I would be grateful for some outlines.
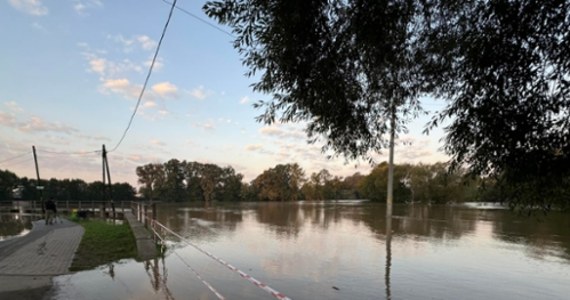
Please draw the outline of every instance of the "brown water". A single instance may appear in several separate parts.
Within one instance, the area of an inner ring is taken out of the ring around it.
[[[519,216],[507,210],[473,206],[395,206],[392,224],[385,222],[385,205],[363,202],[338,202],[274,203],[245,203],[205,206],[187,205],[164,205],[159,207],[158,217],[161,222],[192,242],[293,299],[568,299],[570,292],[570,215],[554,213],[542,218]],[[197,277],[197,273],[227,299],[274,299],[272,296],[196,249],[172,237],[164,258],[145,262],[126,260],[94,270],[56,277],[53,299],[218,299]],[[391,226],[392,234],[386,235],[386,226]]]
[[[0,216],[0,241],[6,240],[19,237],[29,233],[32,227],[32,216],[28,215],[24,215],[16,213],[2,213]]]

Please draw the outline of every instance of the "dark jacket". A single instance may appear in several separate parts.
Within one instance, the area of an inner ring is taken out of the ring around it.
[[[45,204],[45,208],[46,210],[50,210],[54,212],[56,212],[57,211],[56,206],[56,205],[52,200],[48,200]]]

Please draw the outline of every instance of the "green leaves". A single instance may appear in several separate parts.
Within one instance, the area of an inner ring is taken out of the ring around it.
[[[472,173],[501,177],[498,183],[502,186],[502,197],[514,206],[549,208],[546,203],[564,206],[570,198],[559,189],[570,176],[569,101],[570,52],[568,47],[570,22],[570,4],[566,1],[477,1],[455,6],[434,7],[430,15],[436,17],[423,29],[429,55],[436,58],[435,63],[429,66],[433,71],[443,69],[447,71],[431,76],[442,88],[436,88],[434,92],[449,99],[449,106],[438,119],[451,118],[451,123],[447,129],[445,150],[452,158],[455,166],[468,165]],[[454,1],[433,1],[433,3],[449,4]]]
[[[420,90],[413,62],[412,48],[408,46],[409,25],[413,19],[415,4],[410,1],[359,1],[349,2],[323,1],[248,1],[226,0],[208,2],[203,6],[206,14],[231,27],[237,36],[234,45],[242,57],[242,61],[249,68],[248,77],[261,72],[261,80],[253,85],[253,90],[272,95],[271,101],[256,103],[256,107],[266,109],[256,120],[267,123],[306,121],[309,140],[314,141],[316,137],[323,136],[326,142],[323,147],[350,158],[367,156],[370,150],[377,151],[384,147],[383,135],[387,130],[386,122],[392,105],[402,107],[399,113],[403,116],[414,113],[419,105],[414,101]]]
[[[199,201],[209,201],[213,200],[222,201],[239,201],[242,185],[241,181],[244,175],[238,173],[231,167],[223,167],[213,164],[206,164],[195,162],[180,161],[176,159],[172,159],[163,164],[149,164],[137,167],[137,174],[139,177],[139,182],[145,186],[141,187],[141,192],[146,197],[168,202]]]
[[[252,181],[251,186],[252,190],[256,193],[257,199],[263,201],[295,201],[299,199],[301,186],[304,181],[304,171],[298,164],[294,163],[295,164],[279,164],[272,168],[266,170]]]
[[[260,81],[253,85],[254,90],[271,95],[273,100],[257,104],[266,110],[257,120],[269,123],[277,121],[305,121],[310,142],[322,136],[326,142],[323,147],[350,158],[364,157],[385,147],[383,135],[388,130],[387,122],[392,106],[398,110],[398,129],[403,130],[407,119],[422,111],[417,97],[425,95],[446,99],[448,106],[431,123],[428,130],[449,119],[450,125],[446,128],[445,149],[452,159],[452,167],[467,166],[472,173],[487,176],[502,176],[506,185],[519,186],[535,194],[527,200],[520,194],[505,195],[506,199],[529,206],[538,205],[545,183],[552,192],[570,176],[570,2],[562,0],[546,1],[525,0],[521,1],[388,0],[326,1],[244,0],[207,1],[204,9],[208,15],[231,27],[236,35],[235,45],[251,75],[261,73]],[[568,203],[565,195],[548,193],[550,201]]]

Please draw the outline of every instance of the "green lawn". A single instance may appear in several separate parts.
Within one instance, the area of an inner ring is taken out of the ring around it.
[[[92,269],[98,266],[126,258],[135,258],[137,254],[136,246],[136,242],[128,224],[115,225],[101,220],[88,220],[77,222],[86,229],[76,253],[70,271],[76,271]]]

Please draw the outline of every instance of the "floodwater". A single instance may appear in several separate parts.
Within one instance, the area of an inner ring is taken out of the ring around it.
[[[32,225],[32,216],[28,215],[24,215],[15,213],[7,213],[5,214],[0,214],[0,241],[2,241],[22,236],[30,232]]]
[[[158,220],[200,249],[227,262],[292,299],[567,299],[570,294],[570,215],[554,212],[545,217],[521,216],[496,206],[445,206],[395,205],[392,223],[385,221],[385,205],[366,202],[336,201],[328,202],[218,204],[207,207],[187,204],[159,206]],[[168,249],[163,258],[144,262],[126,260],[88,271],[57,277],[51,299],[219,299],[207,284],[227,299],[275,299],[271,294],[244,279],[237,273],[190,245],[171,235],[167,237]]]

